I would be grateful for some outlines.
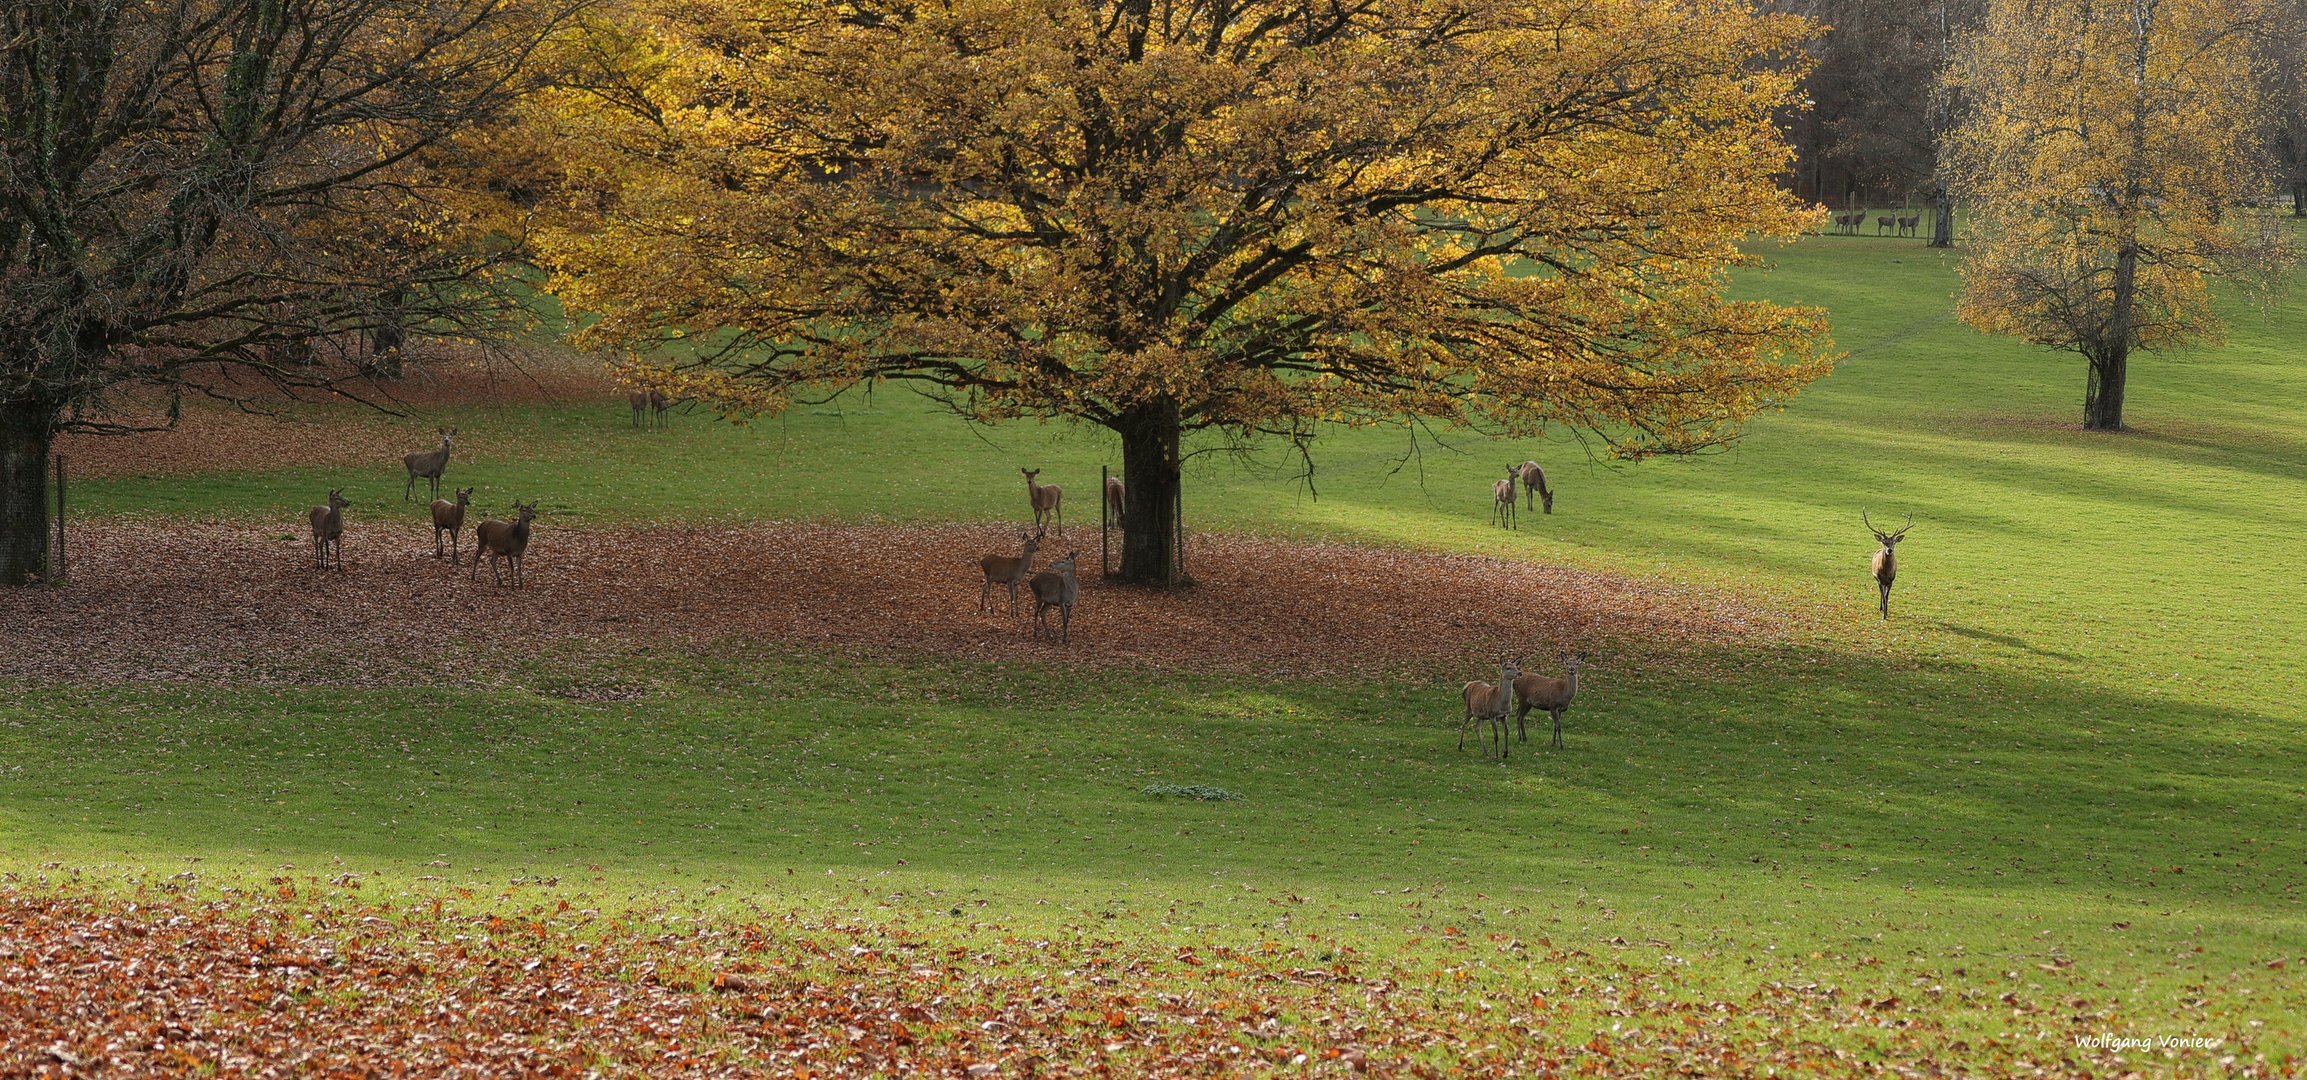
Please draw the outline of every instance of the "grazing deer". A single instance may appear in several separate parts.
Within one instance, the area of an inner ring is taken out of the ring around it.
[[[1519,478],[1525,490],[1526,496],[1534,502],[1530,508],[1537,508],[1536,502],[1542,500],[1544,514],[1552,514],[1553,494],[1547,484],[1543,470],[1535,460],[1527,460],[1519,466]]]
[[[1075,569],[1079,553],[1074,551],[1048,569],[1034,575],[1030,581],[1036,600],[1033,635],[1038,640],[1044,628],[1043,618],[1047,610],[1054,607],[1060,611],[1061,625],[1059,636],[1061,644],[1069,643],[1070,614],[1078,602],[1079,590]]]
[[[1465,709],[1458,748],[1462,752],[1467,731],[1483,720],[1492,722],[1492,742],[1500,747],[1502,763],[1509,753],[1505,731],[1507,715],[1510,709],[1512,687],[1519,674],[1518,662],[1510,657],[1501,661],[1498,683],[1494,684],[1477,680],[1464,683],[1462,698]]]
[[[436,559],[442,555],[441,534],[445,531],[449,537],[449,552],[453,566],[462,563],[459,551],[459,536],[474,488],[456,489],[454,501],[435,499],[430,507],[436,534]]]
[[[1022,554],[1016,557],[993,554],[984,555],[980,561],[985,580],[981,588],[980,613],[984,612],[991,589],[997,585],[1006,586],[1010,602],[1010,613],[1013,617],[1018,614],[1018,588],[1031,576],[1031,564],[1045,534],[1027,534],[1021,530]]]
[[[659,428],[668,426],[667,412],[673,403],[672,399],[662,391],[652,390],[629,392],[627,396],[632,413],[632,426],[636,428],[648,427]],[[644,423],[644,415],[653,411],[653,422]]]
[[[1920,214],[1909,216],[1901,216],[1897,218],[1897,235],[1904,237],[1914,237],[1918,235],[1918,230]]]
[[[478,564],[486,557],[491,563],[493,580],[497,585],[504,586],[504,575],[496,560],[501,556],[508,562],[514,588],[523,587],[521,562],[531,533],[531,524],[536,514],[536,505],[533,501],[527,504],[515,503],[517,518],[516,522],[484,521],[476,527],[476,559],[470,575],[477,580]]]
[[[1890,231],[1895,221],[1894,215],[1879,215],[1876,219],[1878,235],[1882,235]]]
[[[438,499],[440,482],[450,455],[453,441],[458,429],[438,429],[441,436],[441,445],[435,451],[405,454],[404,461],[408,471],[408,482],[404,494],[404,502],[413,497],[413,484],[417,478],[427,478],[430,482],[430,495]]]
[[[1562,715],[1572,704],[1576,691],[1579,672],[1582,666],[1582,656],[1575,654],[1565,654],[1562,658],[1567,673],[1563,679],[1554,679],[1534,674],[1522,676],[1514,680],[1512,685],[1518,700],[1518,710],[1515,716],[1519,740],[1526,742],[1526,716],[1535,708],[1551,714],[1554,728],[1553,747],[1562,748]]]
[[[316,568],[326,569],[329,549],[333,546],[336,550],[337,566],[342,571],[341,539],[343,531],[343,510],[352,504],[341,495],[341,489],[332,489],[328,492],[326,505],[312,507],[308,513],[316,560]]]
[[[1515,487],[1516,467],[1509,465],[1504,479],[1493,483],[1493,522],[1507,528],[1514,528],[1515,511],[1518,502]]]
[[[1896,575],[1895,547],[1913,524],[1911,512],[1907,517],[1907,524],[1891,534],[1872,526],[1862,507],[1862,520],[1882,546],[1872,555],[1872,571],[1880,592],[1880,605],[1881,617],[1887,621],[1888,603]]]
[[[1038,527],[1046,527],[1046,523],[1053,519],[1057,522],[1058,531],[1062,534],[1062,491],[1058,485],[1038,485],[1035,480],[1040,470],[1029,470],[1021,469],[1027,484],[1033,516],[1033,524]]]
[[[1112,519],[1117,524],[1126,524],[1126,490],[1122,478],[1109,476],[1105,480],[1105,500]]]

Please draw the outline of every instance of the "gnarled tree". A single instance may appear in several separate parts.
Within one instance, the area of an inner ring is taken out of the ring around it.
[[[41,572],[46,552],[45,464],[59,432],[119,430],[116,396],[138,386],[243,400],[269,384],[324,384],[356,365],[331,362],[331,346],[398,332],[447,332],[506,310],[488,275],[504,258],[499,204],[452,182],[463,168],[450,140],[507,112],[523,65],[571,7],[552,0],[35,0],[0,10],[0,585],[21,585]]]
[[[1181,436],[1197,429],[1304,436],[1321,424],[1419,418],[1526,436],[1562,424],[1597,433],[1625,456],[1708,448],[1827,368],[1820,314],[1725,297],[1728,268],[1753,262],[1738,246],[1756,236],[1793,237],[1814,217],[1771,181],[1790,159],[1773,119],[1799,74],[1782,61],[1811,25],[1721,0],[1592,3],[1563,0],[1229,0],[960,0],[937,4],[787,0],[628,1],[595,32],[593,79],[556,97],[564,227],[540,235],[563,299],[605,316],[587,332],[605,343],[689,339],[694,349],[656,374],[736,408],[777,408],[796,390],[895,378],[931,385],[967,418],[1078,417],[1119,434],[1128,502],[1123,578],[1169,580]]]
[[[1985,23],[1965,41],[1948,76],[1971,110],[1948,141],[1947,158],[1956,189],[1970,207],[1974,248],[1963,266],[1959,313],[1976,328],[2083,355],[2087,365],[2083,427],[2120,430],[2131,352],[2217,338],[2224,331],[2208,288],[2216,276],[2270,288],[2295,259],[2289,228],[2255,204],[2272,189],[2273,167],[2262,145],[2268,98],[2260,92],[2265,66],[2252,44],[2274,9],[2257,0],[1992,0]]]

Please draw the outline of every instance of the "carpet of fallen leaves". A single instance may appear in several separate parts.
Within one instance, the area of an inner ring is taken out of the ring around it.
[[[1726,641],[1752,645],[1788,633],[1788,616],[1727,594],[1496,558],[1202,534],[1190,539],[1196,587],[1169,591],[1107,585],[1094,565],[1096,533],[1075,529],[1086,559],[1068,645],[1031,637],[1029,589],[1016,618],[998,591],[982,613],[980,555],[1015,548],[1015,526],[852,526],[773,523],[691,528],[557,529],[541,518],[525,557],[525,588],[495,587],[491,569],[436,559],[430,526],[348,516],[343,569],[316,570],[304,531],[289,524],[98,519],[72,531],[68,588],[0,591],[0,620],[23,646],[0,653],[0,676],[104,681],[193,680],[245,683],[403,683],[435,680],[475,646],[705,644],[729,639],[990,661],[1034,660],[1236,672],[1278,678],[1328,676],[1475,679],[1509,650],[1545,671],[1568,649],[1605,668]]]
[[[320,414],[299,406],[316,402],[364,400],[396,411],[422,413],[433,406],[578,401],[597,402],[604,415],[625,416],[624,393],[601,366],[547,354],[489,353],[445,348],[412,367],[408,378],[393,381],[347,380],[340,395],[309,389],[286,393],[263,383],[240,388],[249,398],[246,409],[211,401],[184,401],[181,421],[168,429],[125,435],[66,434],[55,449],[69,459],[70,476],[80,479],[127,475],[179,475],[204,472],[278,468],[286,464],[371,467],[429,447],[410,440],[431,430],[421,421],[365,409]],[[108,419],[125,426],[166,427],[169,400],[155,392],[123,396]]]
[[[2122,1076],[2182,1064],[2153,1053],[2094,1050],[2075,1039],[2106,1030],[2088,1002],[2040,1002],[1918,985],[1912,999],[1854,997],[1817,984],[1766,983],[1738,1000],[1694,1001],[1677,994],[1664,967],[1534,943],[1448,934],[1432,945],[1432,968],[1309,955],[1307,944],[1135,946],[1090,936],[1058,943],[993,935],[970,946],[903,927],[770,915],[746,921],[657,918],[643,928],[561,902],[510,913],[459,913],[435,903],[373,904],[295,899],[299,882],[281,877],[277,897],[88,896],[73,890],[0,887],[0,1076],[304,1075],[449,1076],[1233,1076],[1237,1075]],[[1535,992],[1468,981],[1481,952],[1515,951],[1548,971],[1576,971]],[[2289,1066],[2197,1049],[2193,1071],[2282,1076]],[[1940,1023],[1949,1007],[1992,1015],[2006,1032],[1967,1041]]]

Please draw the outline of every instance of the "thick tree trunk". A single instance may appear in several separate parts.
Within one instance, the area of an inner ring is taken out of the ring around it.
[[[1123,552],[1119,581],[1166,586],[1182,580],[1177,545],[1177,508],[1181,483],[1180,462],[1181,418],[1176,402],[1164,400],[1140,405],[1126,412],[1115,429],[1122,437],[1126,511]]]
[[[1949,248],[1953,247],[1954,209],[1952,195],[1944,188],[1940,188],[1935,195],[1933,206],[1933,220],[1932,235],[1928,246],[1936,248]]]
[[[32,584],[45,572],[51,523],[47,503],[47,474],[54,437],[56,412],[37,401],[0,403],[0,587]]]
[[[2084,408],[2084,428],[2091,430],[2120,431],[2123,427],[2123,406],[2128,351],[2126,343],[2118,342],[2104,351],[2085,354],[2089,367]]]

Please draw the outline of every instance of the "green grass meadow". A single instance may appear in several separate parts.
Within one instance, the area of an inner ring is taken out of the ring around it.
[[[23,881],[146,882],[189,871],[196,890],[292,875],[359,874],[365,896],[583,897],[587,903],[739,914],[759,906],[849,911],[954,936],[1079,932],[1144,943],[1299,938],[1420,963],[1429,942],[1463,931],[1648,959],[1693,999],[1737,995],[1768,979],[1946,996],[1952,1025],[2006,1035],[2027,1025],[1992,1004],[2004,991],[2088,1002],[2111,1032],[2231,1038],[2227,1052],[2278,1058],[2307,1052],[2307,716],[2306,699],[2307,367],[2296,358],[2307,287],[2268,307],[2235,306],[2230,342],[2134,359],[2125,435],[2080,432],[2081,360],[1974,333],[1952,318],[1953,258],[1910,241],[1820,236],[1781,250],[1742,289],[1829,308],[1845,362],[1725,452],[1686,460],[1609,463],[1571,437],[1509,444],[1395,428],[1329,432],[1316,442],[1316,499],[1284,454],[1202,454],[1188,469],[1190,527],[1510,556],[1722,589],[1806,613],[1800,645],[1724,641],[1683,667],[1592,660],[1558,752],[1536,737],[1505,766],[1454,749],[1457,685],[1290,681],[1069,667],[806,654],[770,642],[690,653],[523,657],[504,685],[359,689],[19,683],[0,706],[0,869]],[[1081,516],[1118,443],[1095,429],[1029,422],[972,430],[899,386],[738,426],[678,413],[670,435],[630,431],[622,403],[478,406],[409,418],[412,450],[435,423],[462,427],[453,474],[487,508],[536,497],[550,527],[674,520],[992,521],[1022,517],[1022,465],[1064,485]],[[124,514],[296,518],[324,487],[394,509],[397,471],[288,470],[76,481],[86,528]],[[1489,480],[1526,456],[1546,464],[1558,509],[1508,534],[1487,524]],[[1886,527],[1913,515],[1889,622],[1876,617],[1862,507]],[[1505,950],[1475,951],[1489,978],[1541,987],[1557,976]],[[1222,802],[1145,795],[1148,784],[1211,785],[1239,796]],[[645,687],[635,700],[585,701],[573,686]],[[2167,1067],[2216,1072],[2208,1056]]]

